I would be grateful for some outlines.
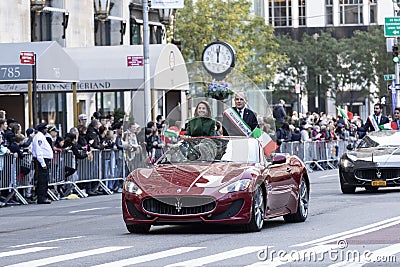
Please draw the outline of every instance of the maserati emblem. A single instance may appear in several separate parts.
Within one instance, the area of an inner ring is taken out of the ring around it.
[[[176,199],[178,200],[175,202],[175,207],[178,213],[179,211],[180,213],[180,211],[182,208],[182,201],[181,203],[180,199]]]
[[[181,193],[182,190],[179,188],[179,190],[178,188],[176,192],[178,193]]]
[[[378,179],[380,179],[382,174],[381,173],[379,169],[378,169],[376,173]]]

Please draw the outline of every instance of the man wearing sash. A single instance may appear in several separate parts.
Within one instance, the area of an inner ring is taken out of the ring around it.
[[[374,114],[369,116],[368,117],[366,122],[363,126],[359,127],[357,127],[357,131],[365,132],[374,131],[380,131],[380,127],[379,126],[389,123],[389,118],[382,114],[383,107],[380,103],[376,103],[374,106]]]
[[[235,107],[230,108],[224,111],[223,118],[223,124],[224,136],[250,136],[251,132],[258,126],[258,122],[255,113],[251,110],[245,107],[246,106],[247,100],[244,92],[237,92],[234,97]]]

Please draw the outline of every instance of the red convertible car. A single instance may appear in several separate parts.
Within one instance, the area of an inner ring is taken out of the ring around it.
[[[149,231],[152,225],[164,225],[193,223],[232,224],[243,225],[246,231],[261,231],[265,219],[282,216],[286,222],[303,222],[307,219],[309,204],[309,177],[305,166],[301,160],[295,156],[284,154],[276,154],[269,158],[265,157],[260,143],[256,138],[236,137],[214,137],[208,138],[191,138],[170,146],[156,164],[150,168],[139,168],[130,173],[124,183],[122,197],[122,208],[124,221],[129,232],[134,233],[145,233]]]

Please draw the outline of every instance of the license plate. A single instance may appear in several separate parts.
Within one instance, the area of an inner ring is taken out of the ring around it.
[[[382,180],[374,180],[376,181],[372,181],[371,184],[373,186],[386,186],[386,181]]]

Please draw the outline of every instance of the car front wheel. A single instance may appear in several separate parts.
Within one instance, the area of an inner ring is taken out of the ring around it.
[[[307,185],[306,181],[303,177],[300,184],[298,202],[297,209],[296,213],[284,215],[283,217],[286,223],[287,222],[291,222],[289,223],[298,222],[303,222],[307,219],[309,206],[309,189]]]
[[[251,220],[249,224],[245,225],[245,229],[246,231],[257,232],[261,230],[263,226],[265,213],[264,194],[263,190],[262,190],[261,186],[257,186],[257,187],[254,193],[252,203],[252,207]]]
[[[126,225],[127,229],[130,233],[148,233],[151,227],[151,225],[149,224],[134,224],[130,225]]]
[[[343,179],[342,180],[342,175],[339,171],[340,180],[340,184],[342,193],[345,194],[354,194],[356,189],[356,186],[349,185],[345,185]]]

